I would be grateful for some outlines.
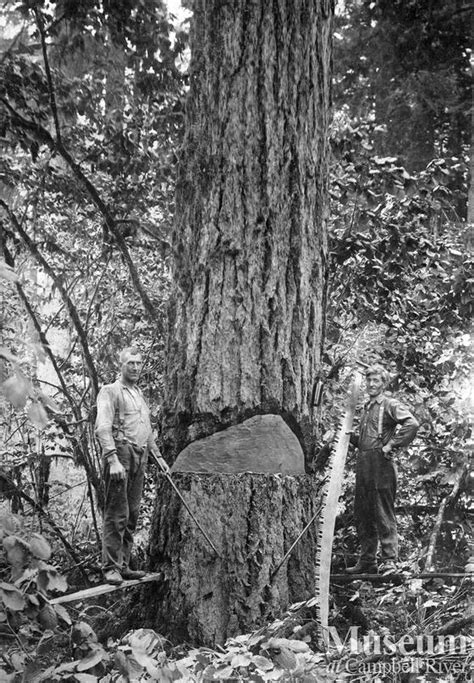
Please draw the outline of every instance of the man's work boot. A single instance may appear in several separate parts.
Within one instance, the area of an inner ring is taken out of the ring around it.
[[[355,565],[351,567],[346,568],[346,573],[353,574],[377,574],[377,564],[374,562],[369,562],[359,559]]]
[[[146,572],[141,570],[134,570],[130,568],[126,567],[127,568],[123,568],[121,572],[122,576],[125,580],[133,580],[140,579],[146,576]]]
[[[115,569],[108,569],[103,572],[103,575],[105,582],[114,585],[118,585],[123,583],[123,578],[119,571]]]

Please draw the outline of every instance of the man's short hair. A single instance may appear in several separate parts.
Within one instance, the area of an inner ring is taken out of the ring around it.
[[[380,376],[385,386],[389,382],[390,376],[388,372],[382,365],[378,364],[373,364],[368,366],[365,373],[366,378],[371,375],[375,375]]]
[[[121,364],[125,363],[127,359],[130,355],[134,356],[139,355],[141,358],[142,354],[141,351],[135,346],[130,346],[123,349],[122,349],[119,355],[119,361]]]

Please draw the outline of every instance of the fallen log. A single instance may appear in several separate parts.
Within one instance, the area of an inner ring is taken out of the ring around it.
[[[400,583],[410,581],[414,579],[420,579],[427,580],[437,578],[444,578],[461,579],[466,578],[474,580],[474,573],[437,572],[426,572],[418,574],[413,574],[406,572],[396,572],[388,574],[331,574],[331,581],[336,581],[345,583],[349,583],[353,581],[370,581],[382,583],[387,582]]]
[[[163,579],[163,574],[159,573],[147,574],[144,578],[124,581],[120,584],[103,584],[54,598],[50,600],[50,604],[58,604],[85,600],[115,591],[133,587],[142,584],[159,581]]]

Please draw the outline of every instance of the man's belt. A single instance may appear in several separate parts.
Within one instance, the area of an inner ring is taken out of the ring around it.
[[[362,455],[373,453],[380,453],[382,450],[382,446],[380,446],[375,448],[369,449],[359,449],[359,453]]]
[[[116,441],[117,445],[130,445],[137,453],[138,454],[142,455],[145,451],[147,447],[146,445],[144,446],[140,446],[137,444],[127,439],[121,439],[123,440],[118,440]]]

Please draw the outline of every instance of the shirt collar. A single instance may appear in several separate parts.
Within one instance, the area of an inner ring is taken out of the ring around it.
[[[381,404],[384,398],[384,393],[381,393],[371,400],[370,398],[368,402],[367,400],[366,406],[369,406],[375,403]]]
[[[118,380],[118,381],[123,388],[129,391],[139,391],[139,390],[136,384],[132,387],[124,383],[120,377]]]

